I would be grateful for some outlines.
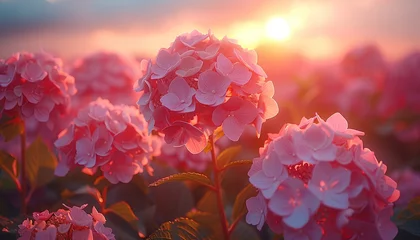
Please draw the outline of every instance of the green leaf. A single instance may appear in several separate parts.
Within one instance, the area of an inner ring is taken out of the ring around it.
[[[54,171],[57,164],[57,160],[55,156],[49,149],[47,145],[38,137],[28,148],[25,155],[26,171],[27,176],[30,182],[32,187],[37,187],[42,186],[50,182],[54,177]]]
[[[144,193],[147,194],[149,191],[148,185],[146,181],[140,174],[135,174],[137,175],[134,175],[131,181],[131,183],[132,183],[137,187]]]
[[[234,203],[232,216],[234,221],[239,217],[242,217],[247,211],[246,204],[246,200],[257,195],[257,190],[252,184],[248,184],[237,196]]]
[[[251,160],[236,160],[238,161],[233,161],[228,163],[223,166],[223,170],[225,170],[231,167],[237,166],[252,165],[253,163],[253,161]]]
[[[75,195],[87,194],[93,196],[100,204],[103,203],[103,199],[101,194],[97,189],[87,185],[84,186],[74,191],[69,191],[71,190],[66,189],[61,193],[61,197],[64,199],[67,199]]]
[[[211,239],[223,239],[223,234],[221,224],[214,224],[220,222],[220,219],[218,214],[208,212],[204,212],[193,209],[194,210],[192,210],[186,214],[186,217],[191,219],[195,221],[201,225],[199,226],[201,226],[211,232]]]
[[[137,231],[139,230],[139,220],[128,203],[123,201],[121,201],[112,205],[106,209],[104,210],[105,214],[112,213],[116,214],[118,216],[128,223],[129,223],[132,228]]]
[[[217,158],[217,166],[220,168],[224,167],[227,163],[231,161],[241,150],[242,149],[241,146],[232,146],[234,147],[230,147],[221,152]]]
[[[185,218],[178,218],[173,221],[166,222],[161,225],[158,230],[149,236],[148,240],[154,240],[158,239],[163,240],[163,239],[174,240],[190,240],[194,239],[199,240],[204,240],[211,239],[207,231],[201,227],[199,223],[191,219]]]
[[[13,180],[17,179],[18,175],[17,170],[17,162],[15,158],[6,152],[0,150],[0,168],[8,174]]]
[[[164,183],[172,182],[177,181],[190,180],[208,187],[212,189],[214,188],[211,181],[206,175],[198,173],[192,172],[188,172],[184,173],[180,173],[174,174],[164,178],[162,178],[150,184],[149,187],[153,187],[158,186]]]
[[[217,202],[217,197],[215,192],[213,191],[207,191],[197,204],[196,208],[200,211],[204,212],[217,213],[218,213]]]
[[[3,116],[0,120],[0,135],[3,136],[5,141],[7,142],[11,140],[22,133],[24,128],[24,127],[23,123],[21,119],[16,117],[12,118],[8,116],[4,115]]]

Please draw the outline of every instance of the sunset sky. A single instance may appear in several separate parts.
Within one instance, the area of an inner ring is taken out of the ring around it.
[[[238,39],[240,43],[246,47],[253,48],[266,45],[286,51],[299,52],[311,59],[328,59],[340,56],[351,47],[366,43],[373,43],[378,45],[388,58],[399,58],[408,52],[420,48],[420,16],[418,12],[420,0],[310,0],[306,1],[258,0],[123,0],[0,0],[0,57],[4,57],[14,52],[23,50],[32,51],[46,50],[70,58],[98,50],[107,50],[142,56],[154,56],[160,47],[168,47],[171,41],[179,34],[197,29],[205,33],[209,28],[219,37],[227,36]]]

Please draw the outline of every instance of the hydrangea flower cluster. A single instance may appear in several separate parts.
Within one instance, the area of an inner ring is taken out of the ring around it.
[[[137,67],[134,61],[116,53],[108,52],[98,52],[77,60],[70,71],[71,75],[74,76],[76,85],[78,92],[75,98],[75,106],[77,107],[95,100],[99,97],[107,99],[114,104],[122,104],[131,105],[137,97],[133,89],[133,85],[138,77]]]
[[[260,134],[262,123],[267,119],[274,117],[278,112],[277,103],[273,100],[274,88],[271,81],[266,81],[267,76],[263,69],[257,64],[257,55],[255,51],[244,49],[234,41],[226,37],[221,40],[217,39],[211,32],[204,34],[195,31],[178,36],[168,49],[160,49],[155,62],[144,59],[141,63],[142,76],[134,88],[142,94],[138,102],[141,111],[149,123],[149,131],[155,128],[165,134],[165,141],[175,146],[185,146],[190,152],[195,154],[201,152],[207,144],[207,136],[217,127],[221,125],[226,136],[236,142],[244,131],[245,125],[253,124]]]
[[[69,127],[59,134],[59,138],[54,143],[58,150],[60,160],[55,172],[57,176],[64,176],[72,167],[81,166],[96,171],[99,167],[107,179],[112,183],[124,182],[125,183],[129,182],[135,174],[142,172],[145,168],[151,172],[148,159],[154,154],[151,139],[148,135],[147,130],[147,124],[143,116],[139,114],[136,108],[123,105],[113,105],[107,100],[99,98],[97,100],[90,103],[86,108],[82,109]]]
[[[71,207],[64,205],[67,209],[60,209],[55,212],[50,213],[48,210],[41,212],[33,212],[33,220],[29,219],[24,220],[19,226],[18,232],[20,236],[19,240],[28,240],[49,239],[53,240],[58,239],[81,240],[79,239],[92,240],[115,240],[115,237],[111,229],[104,226],[106,220],[103,214],[99,213],[95,207],[92,208],[91,214],[86,213],[85,209],[87,204],[80,207],[75,206]]]
[[[399,197],[399,191],[395,188],[398,184],[385,174],[388,167],[382,162],[378,162],[373,151],[363,147],[363,143],[360,137],[365,133],[348,128],[348,123],[341,114],[335,113],[325,121],[318,116],[309,119],[303,118],[299,125],[287,124],[275,135],[271,135],[264,146],[260,151],[260,157],[255,159],[249,173],[250,181],[259,191],[258,195],[247,200],[246,204],[249,212],[246,217],[246,221],[260,229],[266,221],[272,230],[277,233],[282,233],[286,239],[354,239],[363,236],[367,239],[393,239],[397,233],[397,227],[389,220],[393,212],[392,205]]]
[[[51,119],[51,115],[56,116],[66,111],[70,100],[70,96],[76,94],[76,89],[74,85],[74,78],[69,75],[62,70],[62,61],[45,53],[32,54],[30,53],[22,52],[13,55],[6,60],[0,59],[0,115],[3,113],[12,115],[16,115],[16,113],[24,119],[28,119],[32,117],[39,122],[47,123],[52,130],[54,123]],[[54,110],[57,114],[51,114]]]

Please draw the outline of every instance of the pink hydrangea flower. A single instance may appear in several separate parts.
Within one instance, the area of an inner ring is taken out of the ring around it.
[[[85,204],[80,207],[74,206],[72,207],[64,206],[68,209],[60,209],[50,214],[47,210],[41,213],[33,213],[37,217],[32,220],[26,219],[21,225],[20,223],[18,232],[20,236],[18,239],[23,240],[42,240],[46,239],[50,240],[61,239],[70,239],[77,240],[81,239],[94,240],[115,240],[115,237],[111,229],[104,226],[105,220],[104,216],[93,207],[91,214],[86,213],[85,209],[87,205]]]
[[[98,52],[76,60],[71,68],[70,73],[75,78],[75,82],[78,92],[74,97],[73,104],[73,109],[77,112],[78,108],[84,107],[88,103],[97,99],[98,97],[107,99],[114,104],[121,104],[132,105],[133,100],[138,97],[133,91],[133,85],[140,74],[140,72],[145,70],[145,66],[141,66],[139,70],[137,64],[133,59],[111,52]]]
[[[195,30],[190,33],[186,33],[178,36],[169,48],[164,48],[159,51],[154,62],[145,60],[142,63],[142,76],[138,81],[134,89],[142,94],[137,102],[149,125],[149,133],[154,129],[165,134],[165,141],[173,145],[185,145],[190,152],[196,154],[200,153],[206,146],[208,137],[217,127],[222,126],[224,132],[230,140],[237,141],[243,133],[245,126],[250,125],[254,126],[259,134],[261,130],[261,124],[267,119],[274,117],[278,112],[278,106],[273,99],[274,89],[270,83],[266,81],[267,75],[257,63],[256,51],[244,49],[234,41],[228,38],[218,39],[210,32],[203,34]],[[236,117],[230,115],[237,113]]]
[[[390,220],[392,213],[392,203],[398,199],[400,194],[396,182],[386,175],[387,167],[383,162],[379,162],[372,151],[363,147],[363,143],[360,137],[365,133],[348,128],[348,123],[341,114],[335,113],[325,121],[319,116],[307,119],[303,117],[299,125],[287,124],[282,128],[278,134],[270,134],[264,146],[260,150],[260,156],[254,159],[253,163],[248,173],[250,182],[259,190],[259,202],[252,198],[248,200],[253,204],[246,204],[251,217],[246,219],[249,224],[257,225],[260,230],[263,224],[261,221],[266,221],[272,230],[288,239],[354,239],[363,235],[369,239],[391,239],[397,235],[396,227]],[[266,207],[263,217],[256,213]]]
[[[147,124],[143,116],[139,114],[136,108],[123,105],[113,105],[108,101],[100,98],[95,101],[90,103],[86,108],[80,110],[78,116],[70,126],[61,133],[55,142],[55,146],[58,150],[59,158],[59,163],[55,171],[56,175],[61,176],[66,175],[69,170],[77,166],[84,167],[96,171],[99,167],[107,179],[113,183],[123,182],[127,183],[132,179],[133,175],[140,173],[149,163],[148,159],[156,153],[152,150],[151,139],[148,135],[147,130]]]
[[[6,60],[0,59],[0,117],[4,114],[14,117],[21,117],[25,122],[28,142],[30,142],[40,135],[45,139],[52,141],[55,140],[57,134],[65,127],[68,122],[66,117],[69,109],[70,101],[71,96],[76,93],[75,82],[74,78],[64,71],[61,60],[45,53],[36,53],[36,54],[21,52],[13,55]]]

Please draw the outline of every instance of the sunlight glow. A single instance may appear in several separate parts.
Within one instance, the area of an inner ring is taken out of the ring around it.
[[[269,20],[266,24],[266,35],[268,38],[281,41],[282,40],[288,39],[290,37],[291,31],[289,24],[285,19],[278,17]]]

